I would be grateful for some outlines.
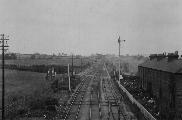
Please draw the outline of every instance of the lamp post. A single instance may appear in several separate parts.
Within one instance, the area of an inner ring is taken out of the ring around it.
[[[121,42],[125,42],[127,40],[120,40],[120,35],[118,39],[119,47],[119,82],[120,80],[120,65],[121,67],[120,62],[120,46]]]
[[[5,61],[4,63],[5,51],[8,49],[4,49],[9,47],[7,43],[7,41],[10,39],[5,38],[5,35],[3,34],[0,35],[1,37],[0,42],[0,46],[2,49],[1,48],[2,52],[2,120],[5,120],[5,82],[4,71],[4,67]]]

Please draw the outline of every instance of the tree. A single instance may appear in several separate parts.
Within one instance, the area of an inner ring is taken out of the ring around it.
[[[32,59],[36,59],[34,58],[36,57],[34,53],[33,56],[32,54],[30,58]]]
[[[17,57],[15,53],[8,53],[10,54],[5,54],[5,59],[17,59]]]

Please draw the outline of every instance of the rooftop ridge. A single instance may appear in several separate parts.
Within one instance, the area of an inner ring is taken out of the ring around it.
[[[169,62],[167,57],[160,60],[157,60],[157,58],[151,60],[147,60],[143,63],[139,64],[138,66],[150,68],[163,71],[174,73],[180,73],[178,72],[182,73],[182,59],[174,59],[170,61]]]

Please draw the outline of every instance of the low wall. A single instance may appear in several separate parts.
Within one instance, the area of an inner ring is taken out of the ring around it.
[[[132,103],[132,104],[136,104],[136,105],[140,110],[143,114],[146,119],[149,120],[155,120],[157,119],[153,117],[143,106],[143,105],[140,104],[128,91],[118,82],[119,87],[124,91],[122,92],[125,92],[127,96]]]

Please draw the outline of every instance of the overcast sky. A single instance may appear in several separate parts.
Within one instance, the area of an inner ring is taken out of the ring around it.
[[[172,52],[176,50],[182,51],[182,0],[0,0],[0,33],[4,33],[10,36],[10,52],[32,53],[36,52],[49,54],[61,52],[80,54],[88,55],[94,53],[103,53],[118,54],[118,45],[117,41],[119,34],[122,39],[126,39],[126,42],[121,45],[121,54],[145,54],[163,52]]]

